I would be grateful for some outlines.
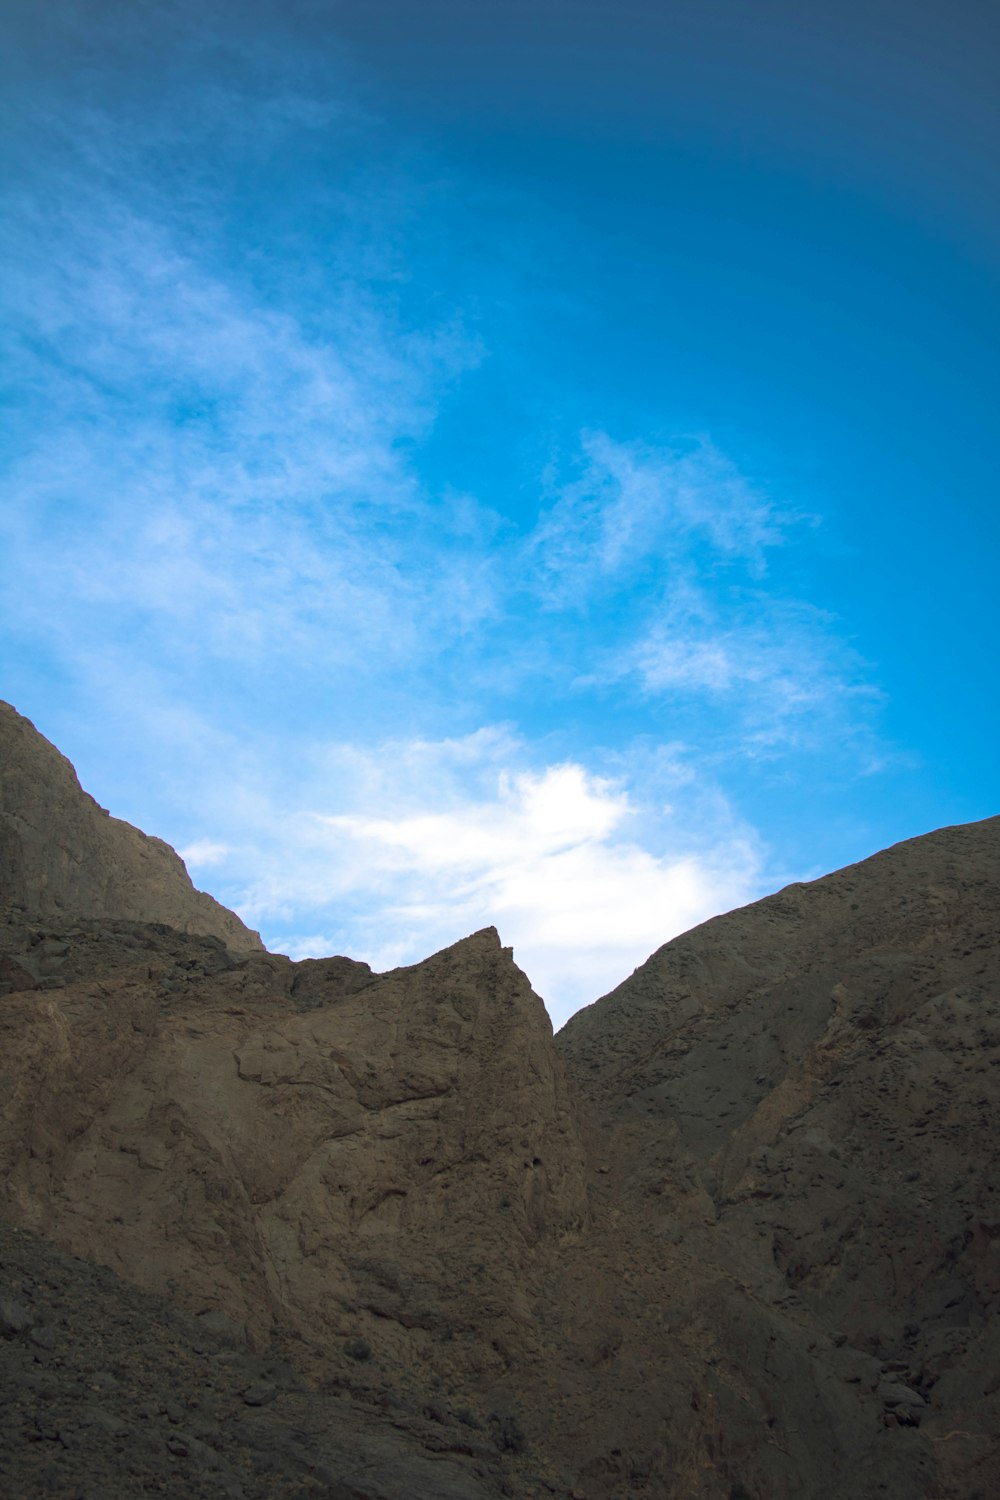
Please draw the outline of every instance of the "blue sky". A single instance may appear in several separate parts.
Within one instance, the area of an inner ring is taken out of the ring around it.
[[[998,135],[996,14],[986,4],[638,4],[592,0],[143,4],[9,1],[4,13],[3,398],[1,692],[67,753],[98,800],[183,850],[195,881],[235,907],[281,952],[353,954],[381,967],[408,962],[493,921],[560,1023],[694,921],[935,827],[996,813]]]

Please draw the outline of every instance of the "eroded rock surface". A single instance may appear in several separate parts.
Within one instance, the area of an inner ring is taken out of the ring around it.
[[[213,1315],[188,1316],[166,1299],[138,1290],[104,1267],[62,1253],[51,1243],[0,1221],[0,1493],[12,1500],[54,1495],[119,1500],[158,1493],[187,1500],[284,1500],[311,1495],[357,1500],[492,1500],[513,1493],[491,1439],[440,1405],[430,1413],[415,1393],[390,1403],[370,1400],[349,1378],[317,1388],[275,1352],[256,1356]]]
[[[28,973],[32,951],[64,945],[77,955],[59,988],[12,987],[0,1005],[0,1156],[7,1218],[194,1311],[217,1313],[262,1352],[276,1341],[316,1383],[346,1385],[377,1403],[397,1399],[463,1413],[480,1446],[515,1463],[524,1446],[518,1370],[547,1356],[536,1308],[541,1268],[565,1236],[578,1236],[587,1216],[584,1152],[545,1009],[490,928],[418,965],[380,976],[343,958],[294,964],[273,955],[233,955],[219,942],[126,923],[30,927],[14,912],[0,934],[7,960]],[[534,1493],[524,1472],[517,1493]]]
[[[1000,999],[997,989],[1000,819],[930,835],[712,922],[665,946],[620,987],[553,1036],[540,1001],[491,928],[419,964],[381,975],[346,957],[295,963],[164,923],[13,905],[0,920],[0,1375],[17,1397],[0,1438],[0,1477],[15,1494],[134,1494],[136,1483],[168,1493],[491,1500],[493,1496],[681,1500],[983,1500],[1000,1492]],[[146,1392],[140,1413],[105,1382]],[[104,1294],[128,1307],[121,1333]],[[148,1361],[123,1353],[126,1329]]]
[[[1000,1028],[1000,818],[911,840],[846,870],[714,920],[666,945],[612,994],[572,1019],[557,1042],[606,1144],[609,1200],[642,1246],[673,1245],[673,1275],[649,1290],[681,1345],[699,1343],[706,1359],[694,1382],[703,1443],[725,1451],[733,1479],[755,1495],[987,1495],[1000,1492]],[[631,1341],[642,1344],[638,1306]]]
[[[170,846],[111,816],[81,789],[71,763],[8,703],[0,701],[0,901],[39,914],[65,914],[164,923],[181,931],[216,936],[235,950],[263,949],[260,937],[210,896],[194,889],[182,861]]]

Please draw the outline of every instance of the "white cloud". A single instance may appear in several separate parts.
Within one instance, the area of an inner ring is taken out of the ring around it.
[[[190,66],[162,71],[143,27],[101,27],[87,43],[93,67],[50,76],[51,57],[23,98],[31,120],[18,115],[22,169],[9,177],[3,212],[11,427],[0,528],[10,585],[1,622],[83,678],[112,638],[190,692],[192,671],[247,688],[269,673],[287,683],[301,673],[325,689],[336,674],[411,660],[432,638],[468,628],[490,611],[490,568],[473,536],[449,538],[414,477],[406,450],[434,421],[441,389],[480,358],[454,304],[418,322],[400,318],[391,286],[406,275],[398,228],[422,179],[412,145],[404,167],[376,121],[365,118],[336,58],[260,32],[244,38],[193,15],[168,26],[167,54],[180,50]],[[275,196],[260,191],[260,166],[288,156],[289,180]],[[76,16],[71,9],[53,22],[71,57]],[[148,86],[133,89],[130,48],[148,64]]]
[[[319,782],[301,790],[296,810],[274,819],[274,829],[252,859],[259,877],[243,894],[239,909],[277,947],[299,956],[345,951],[381,969],[416,960],[484,925],[496,925],[548,1005],[556,1025],[623,979],[659,945],[683,929],[759,894],[760,856],[754,834],[734,818],[723,797],[699,784],[691,768],[672,765],[669,780],[689,810],[683,820],[662,800],[641,803],[624,779],[599,775],[577,762],[524,768],[525,749],[503,731],[483,730],[462,740],[384,745],[376,750],[345,746],[329,747],[327,765],[354,766],[354,775],[340,781],[339,800],[357,803],[350,811],[315,811],[325,791]]]
[[[229,846],[210,839],[200,839],[177,851],[188,869],[208,868],[222,864],[230,853]]]
[[[608,781],[588,777],[580,766],[571,764],[546,768],[543,774],[500,772],[493,801],[466,805],[454,811],[390,820],[354,814],[329,817],[322,820],[336,835],[345,835],[378,851],[388,867],[417,867],[429,871],[452,871],[458,877],[475,879],[482,872],[484,851],[488,851],[489,865],[494,870],[523,863],[527,850],[546,858],[571,848],[606,839],[628,810],[625,796]]]

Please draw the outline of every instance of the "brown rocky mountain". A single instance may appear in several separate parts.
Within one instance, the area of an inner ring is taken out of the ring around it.
[[[208,894],[195,890],[178,855],[166,844],[115,818],[82,791],[71,763],[10,705],[0,699],[0,891],[5,902],[43,916],[65,914],[164,923],[182,932],[217,936],[232,949],[263,949],[260,937]]]
[[[0,925],[0,1388],[0,1495],[328,1496],[332,1500],[492,1500],[502,1496],[719,1500],[973,1499],[1000,1495],[1000,998],[997,993],[999,820],[943,830],[711,922],[672,942],[554,1038],[542,1005],[491,928],[419,964],[382,975],[344,957],[293,964],[221,932],[169,921],[156,879],[115,912],[115,874],[63,883],[61,901],[14,856],[13,898]],[[69,765],[18,719],[17,774],[4,777],[5,828],[32,827],[31,871],[64,868],[65,829],[104,815],[61,803],[54,827],[29,769],[75,788]],[[113,893],[101,910],[74,908],[73,889]],[[144,837],[118,824],[128,854]]]

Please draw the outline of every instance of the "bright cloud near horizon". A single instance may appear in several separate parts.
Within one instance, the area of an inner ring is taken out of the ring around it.
[[[0,692],[67,753],[98,800],[181,849],[195,878],[293,957],[343,951],[382,968],[415,960],[479,927],[495,924],[559,1023],[614,985],[666,939],[713,914],[939,825],[996,813],[996,372],[998,211],[987,185],[997,149],[996,30],[980,7],[815,6],[593,4],[584,27],[569,0],[320,6],[304,1],[13,4],[5,9],[3,260],[5,406],[0,502]]]

